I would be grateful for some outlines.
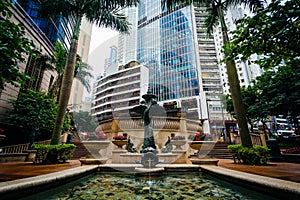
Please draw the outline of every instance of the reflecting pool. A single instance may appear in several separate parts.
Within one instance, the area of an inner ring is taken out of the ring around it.
[[[35,196],[31,196],[23,199],[45,199],[49,200],[64,199],[82,199],[86,200],[95,199],[127,199],[131,200],[150,199],[180,199],[223,200],[230,200],[239,199],[243,200],[250,199],[269,199],[267,200],[274,199],[269,196],[264,196],[258,193],[220,181],[208,176],[204,176],[198,173],[178,174],[172,174],[162,175],[158,177],[140,177],[135,175],[125,174],[104,174],[101,173],[86,177],[79,181],[68,184],[53,190],[41,193]]]

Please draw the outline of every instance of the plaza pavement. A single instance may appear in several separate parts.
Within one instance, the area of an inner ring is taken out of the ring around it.
[[[219,159],[218,166],[229,169],[248,173],[253,174],[285,180],[300,183],[300,164],[296,163],[278,162],[268,162],[268,165],[264,166],[255,166],[239,164],[234,164],[232,159]],[[13,180],[47,174],[64,170],[81,166],[80,161],[78,160],[70,160],[66,163],[46,165],[36,164],[31,163],[33,162],[16,162],[0,163],[0,182],[8,181]]]

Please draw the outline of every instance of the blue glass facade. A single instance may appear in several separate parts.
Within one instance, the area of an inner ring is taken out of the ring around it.
[[[180,8],[173,12],[163,11],[160,6],[160,0],[149,1],[144,0],[139,3],[138,28],[138,50],[137,54],[138,62],[143,63],[149,68],[150,75],[149,80],[150,86],[160,101],[176,99],[195,96],[199,95],[199,87],[196,60],[196,54],[194,44],[191,7]]]
[[[27,19],[36,29],[41,35],[45,36],[48,40],[53,45],[58,41],[59,41],[63,44],[66,49],[69,49],[74,28],[75,20],[73,19],[65,19],[63,18],[53,19],[41,17],[41,16],[38,10],[38,6],[35,2],[28,0],[13,0],[13,5],[20,10]]]

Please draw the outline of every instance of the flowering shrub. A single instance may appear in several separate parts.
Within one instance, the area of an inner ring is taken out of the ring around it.
[[[203,133],[204,132],[199,133],[201,132],[198,132],[194,134],[190,134],[188,138],[189,139],[193,141],[203,141],[207,134]]]
[[[285,152],[288,153],[295,154],[299,154],[300,152],[300,147],[294,147],[289,149]]]
[[[96,132],[88,132],[87,135],[87,140],[106,140],[107,138],[106,134],[102,133],[104,132],[99,132],[100,131]]]
[[[170,138],[172,139],[170,140],[185,140],[185,136],[174,136]]]
[[[120,135],[116,135],[112,137],[114,138],[112,139],[117,140],[127,140],[127,136]]]
[[[0,134],[4,134],[4,129],[0,128]]]

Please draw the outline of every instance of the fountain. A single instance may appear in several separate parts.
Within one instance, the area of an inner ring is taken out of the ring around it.
[[[141,114],[144,122],[144,141],[141,152],[141,161],[136,161],[136,163],[141,163],[144,167],[144,169],[139,168],[135,169],[138,171],[145,172],[161,171],[165,169],[161,168],[163,169],[154,169],[154,168],[159,162],[158,156],[158,152],[156,149],[156,147],[154,139],[152,123],[150,112],[150,110],[152,106],[157,104],[156,100],[156,95],[152,94],[148,88],[148,92],[141,97],[145,100],[142,100],[140,105],[133,108],[133,109],[136,113]]]

